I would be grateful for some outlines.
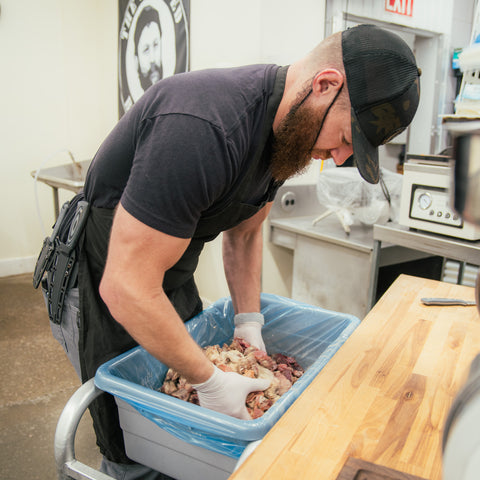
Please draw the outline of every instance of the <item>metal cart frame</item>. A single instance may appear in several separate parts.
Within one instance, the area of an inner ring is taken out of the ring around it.
[[[69,399],[62,412],[57,423],[54,442],[54,450],[57,472],[59,480],[115,480],[114,478],[87,465],[75,459],[75,453],[74,444],[76,432],[80,421],[91,402],[105,392],[94,385],[94,377],[80,387]],[[261,440],[250,442],[238,460],[234,471],[236,471],[256,448],[260,444]]]
[[[104,392],[95,386],[93,377],[84,384],[74,393],[65,406],[58,421],[55,434],[54,445],[54,451],[57,470],[59,480],[67,480],[71,479],[80,480],[116,480],[111,477],[80,462],[75,458],[74,443],[76,433],[79,423],[90,403]]]

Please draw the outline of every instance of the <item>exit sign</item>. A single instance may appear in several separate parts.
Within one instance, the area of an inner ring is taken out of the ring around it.
[[[385,0],[385,10],[394,13],[408,16],[412,16],[413,8],[413,0]]]

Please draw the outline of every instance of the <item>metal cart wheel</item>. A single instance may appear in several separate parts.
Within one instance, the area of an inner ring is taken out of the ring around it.
[[[96,387],[93,378],[84,384],[74,393],[65,406],[60,416],[56,429],[54,443],[54,451],[57,470],[59,480],[66,480],[70,479],[81,480],[116,480],[111,477],[84,464],[75,459],[74,442],[77,429],[81,418],[92,401],[104,392]]]

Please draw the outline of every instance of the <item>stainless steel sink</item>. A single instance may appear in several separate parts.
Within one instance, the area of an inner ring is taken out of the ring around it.
[[[78,193],[83,188],[87,171],[92,160],[84,160],[86,161],[74,162],[45,169],[37,170],[31,172],[32,177],[36,177],[38,181],[45,183],[53,188],[63,188]]]
[[[58,189],[62,188],[77,193],[79,193],[83,189],[88,169],[91,163],[91,159],[78,162],[72,162],[65,164],[44,169],[36,170],[31,172],[31,176],[39,181],[52,187],[54,200],[55,218],[58,218],[59,205]]]

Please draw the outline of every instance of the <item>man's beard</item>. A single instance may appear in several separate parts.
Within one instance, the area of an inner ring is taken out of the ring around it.
[[[145,91],[160,79],[162,78],[163,74],[163,64],[158,65],[154,64],[150,67],[149,71],[144,74],[138,69],[140,83],[144,91]]]
[[[303,173],[311,162],[313,153],[318,157],[326,159],[330,157],[330,152],[325,150],[313,150],[318,136],[322,127],[324,119],[328,111],[329,107],[321,112],[308,106],[305,102],[311,93],[311,88],[301,94],[286,116],[280,124],[273,138],[271,162],[270,167],[273,177],[278,181],[284,181],[292,176]]]

